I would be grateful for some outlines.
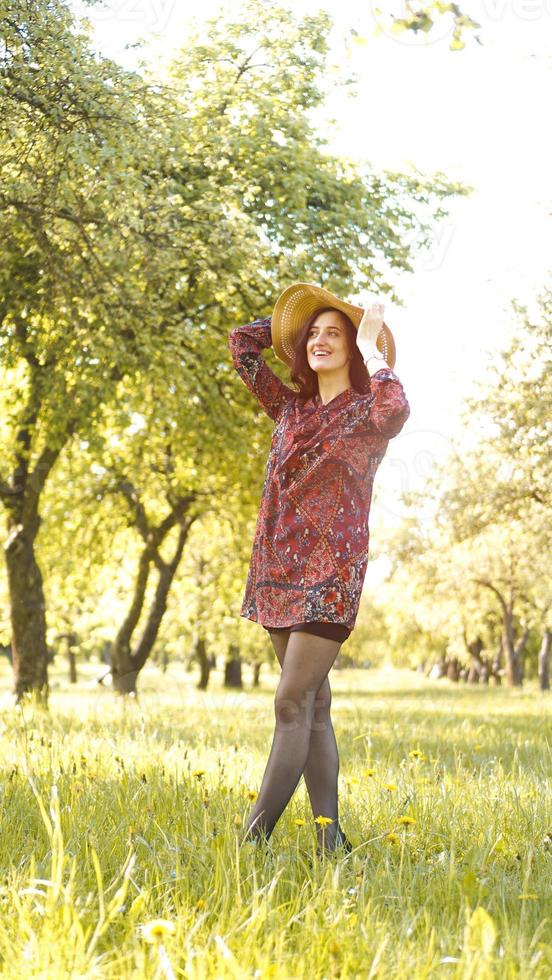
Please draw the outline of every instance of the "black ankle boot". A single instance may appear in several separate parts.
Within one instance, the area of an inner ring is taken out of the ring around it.
[[[339,847],[344,849],[345,853],[351,853],[353,849],[353,845],[346,836],[339,823],[335,843],[335,851]],[[317,856],[321,858],[323,852],[319,844],[317,850]],[[334,853],[334,851],[329,851],[325,848],[325,852]]]
[[[342,846],[347,853],[350,853],[353,849],[353,845],[347,837],[339,824],[338,825],[338,829],[336,837],[336,846]]]

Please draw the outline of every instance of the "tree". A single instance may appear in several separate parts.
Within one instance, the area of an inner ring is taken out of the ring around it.
[[[536,660],[535,636],[542,634],[543,660],[546,664],[552,595],[547,566],[550,552],[550,490],[552,475],[548,446],[550,439],[552,308],[550,288],[546,287],[537,299],[537,316],[529,318],[526,308],[514,301],[512,307],[515,317],[511,338],[502,351],[494,352],[486,376],[478,382],[476,393],[468,397],[463,415],[462,441],[454,440],[447,458],[435,468],[423,489],[403,496],[408,514],[389,550],[408,576],[412,576],[438,615],[443,614],[458,656],[481,660],[479,666],[497,676],[499,656],[505,655],[508,682],[519,686],[523,677],[522,654],[530,651]],[[480,637],[491,650],[490,656],[481,657]]]
[[[34,551],[40,524],[40,498],[61,452],[76,432],[87,431],[97,420],[102,404],[114,397],[117,383],[147,361],[153,328],[160,328],[162,296],[146,288],[148,279],[155,281],[170,255],[171,214],[167,206],[168,189],[158,168],[168,151],[158,124],[168,105],[137,76],[123,71],[111,61],[94,57],[63,2],[12,0],[3,5],[0,74],[0,163],[2,168],[0,229],[5,246],[0,260],[2,400],[2,468],[0,474],[0,497],[7,513],[8,531],[5,552],[9,584],[16,695],[28,690],[47,691],[46,618],[42,575]]]
[[[237,21],[212,22],[206,37],[195,36],[173,64],[167,84],[141,77],[93,55],[62,0],[12,1],[6,7],[1,104],[2,163],[7,177],[1,188],[3,239],[11,244],[0,259],[0,280],[4,288],[0,355],[3,373],[2,402],[5,417],[0,495],[8,515],[6,554],[9,575],[16,692],[47,689],[46,622],[43,581],[35,550],[43,494],[60,456],[73,439],[93,440],[112,407],[149,384],[158,417],[166,388],[186,394],[187,426],[202,439],[233,433],[234,446],[260,472],[254,444],[269,432],[230,366],[227,350],[228,327],[268,312],[278,291],[296,278],[318,278],[335,291],[369,284],[396,297],[381,270],[382,259],[408,272],[411,252],[426,245],[431,222],[447,214],[438,201],[467,190],[437,174],[425,180],[419,175],[375,174],[331,157],[308,117],[324,96],[320,88],[330,24],[325,14],[299,19],[275,4],[247,3]],[[255,426],[235,433],[236,409]],[[136,472],[118,472],[123,484],[137,486]],[[181,497],[197,491],[193,480],[180,484]],[[209,474],[219,465],[212,453]]]
[[[449,47],[451,51],[462,50],[466,45],[463,39],[467,32],[476,30],[481,27],[469,14],[465,13],[457,3],[438,0],[422,3],[411,0],[403,0],[402,4],[397,4],[385,13],[391,20],[391,30],[394,35],[399,36],[407,31],[416,35],[420,32],[426,35],[430,35],[437,25],[450,17],[452,24],[452,35]],[[381,9],[376,7],[375,12],[379,31],[385,29],[385,20]],[[482,43],[479,36],[475,33],[474,38],[478,44]],[[399,12],[403,12],[404,16],[398,16]]]

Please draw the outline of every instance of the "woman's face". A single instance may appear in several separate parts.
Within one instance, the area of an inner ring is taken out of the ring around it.
[[[338,311],[327,311],[318,315],[309,330],[306,346],[308,363],[311,368],[318,373],[327,372],[348,366],[350,358],[345,325]]]

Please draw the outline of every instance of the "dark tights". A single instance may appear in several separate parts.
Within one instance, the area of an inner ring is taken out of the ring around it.
[[[275,696],[275,727],[272,745],[259,793],[248,820],[248,838],[269,837],[275,825],[293,794],[300,780],[304,776],[314,816],[330,817],[333,822],[325,827],[317,826],[319,849],[333,850],[347,839],[339,828],[337,788],[339,761],[337,746],[330,714],[331,692],[328,676],[341,644],[331,639],[296,630],[270,634],[277,658],[282,668],[281,676]]]

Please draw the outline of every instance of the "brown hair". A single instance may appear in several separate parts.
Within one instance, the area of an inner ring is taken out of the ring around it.
[[[370,392],[370,377],[362,356],[361,352],[356,343],[356,328],[347,314],[332,307],[325,307],[317,310],[310,316],[295,338],[294,347],[295,352],[291,368],[291,379],[299,386],[298,397],[305,400],[318,394],[318,374],[309,366],[306,348],[308,335],[310,329],[319,314],[326,312],[338,312],[344,323],[348,349],[353,356],[349,366],[349,374],[352,387],[361,394]]]

